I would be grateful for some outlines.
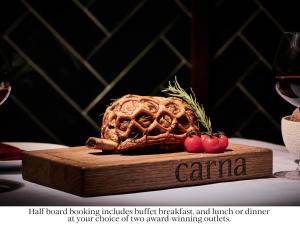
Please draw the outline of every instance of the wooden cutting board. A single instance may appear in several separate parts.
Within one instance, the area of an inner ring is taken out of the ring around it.
[[[180,152],[160,154],[132,155],[127,155],[115,154],[109,155],[83,146],[60,149],[29,151],[24,151],[22,157],[22,174],[24,179],[32,182],[77,195],[82,196],[95,196],[153,190],[177,187],[196,185],[219,182],[266,177],[272,177],[272,151],[268,149],[250,146],[231,144],[226,152],[217,154],[197,153]]]

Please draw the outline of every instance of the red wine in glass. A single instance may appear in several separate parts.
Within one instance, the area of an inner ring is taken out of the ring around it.
[[[277,83],[276,84],[276,90],[281,97],[288,102],[293,105],[297,107],[300,107],[300,75],[278,75],[280,76],[276,76]]]

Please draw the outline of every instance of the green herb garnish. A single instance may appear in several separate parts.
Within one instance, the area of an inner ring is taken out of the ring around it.
[[[169,86],[165,89],[161,91],[164,92],[171,96],[177,97],[182,99],[190,105],[197,119],[204,127],[207,131],[208,134],[212,134],[212,128],[210,119],[206,114],[203,105],[199,104],[196,99],[196,97],[194,91],[190,87],[191,93],[192,94],[188,94],[179,84],[176,77],[175,75],[175,79],[174,84],[173,86],[169,80]]]

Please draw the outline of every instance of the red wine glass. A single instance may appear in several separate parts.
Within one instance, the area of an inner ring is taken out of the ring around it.
[[[296,107],[300,107],[300,32],[285,32],[282,36],[277,49],[274,60],[273,68],[275,75],[276,81],[275,88],[278,94],[286,101]],[[274,174],[277,177],[281,177],[296,180],[300,180],[300,121],[292,121],[291,116],[287,116],[281,119],[281,128],[283,140],[288,151],[296,155],[297,159],[294,161],[299,165],[296,169],[292,171],[281,171]]]
[[[273,67],[275,75],[277,82],[275,88],[279,95],[285,100],[296,107],[300,107],[300,32],[285,32],[282,37],[280,42],[276,53]]]

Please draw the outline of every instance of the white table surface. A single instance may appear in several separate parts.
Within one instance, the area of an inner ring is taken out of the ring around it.
[[[269,178],[246,180],[211,184],[154,191],[142,192],[136,193],[94,197],[80,197],[57,190],[46,187],[22,180],[21,169],[21,161],[0,161],[0,185],[2,181],[16,182],[20,187],[12,191],[4,192],[0,193],[0,205],[5,206],[13,205],[16,206],[42,206],[49,205],[58,206],[62,205],[67,206],[131,206],[170,206],[174,205],[179,206],[230,206],[279,206],[295,205],[300,206],[300,181],[296,181],[278,178]],[[235,138],[231,138],[230,143],[244,144],[269,148],[273,150],[273,172],[284,170],[291,170],[295,169],[294,156],[288,153],[284,146],[253,140]],[[26,150],[57,148],[62,146],[56,145],[37,143],[31,143],[17,142],[15,143],[8,143]]]

